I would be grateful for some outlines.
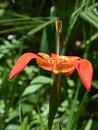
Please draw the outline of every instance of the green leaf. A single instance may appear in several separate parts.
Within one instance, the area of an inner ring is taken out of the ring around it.
[[[44,18],[36,19],[38,18],[28,18],[29,21],[25,21],[28,19],[26,18],[27,19],[20,18],[22,19],[9,19],[0,21],[0,23],[4,25],[5,23],[5,25],[9,24],[10,25],[14,25],[12,24],[16,25],[16,24],[20,26],[15,26],[14,28],[12,27],[8,29],[6,29],[0,30],[0,34],[11,32],[28,29],[33,29],[27,33],[26,36],[21,37],[24,38],[27,36],[30,36],[36,33],[44,28],[55,21],[57,18],[58,17],[51,17],[49,18],[45,18],[49,20],[46,21],[42,19]],[[27,25],[22,25],[25,24]]]
[[[29,32],[28,32],[26,36],[23,36],[23,38],[27,36],[30,36],[41,30],[52,23],[54,23],[57,18],[58,17],[54,17],[52,18],[48,21],[47,21],[40,25],[35,28]]]
[[[52,84],[53,80],[51,78],[44,76],[40,75],[38,76],[31,81],[31,84],[39,83],[44,84]]]
[[[45,130],[44,122],[42,118],[41,113],[39,109],[39,107],[37,107],[39,117],[41,128],[41,130]]]
[[[22,95],[23,96],[25,96],[33,93],[40,89],[43,85],[41,84],[34,84],[36,85],[33,84],[29,86],[24,90],[24,91]]]
[[[71,129],[73,118],[75,113],[76,103],[78,98],[80,85],[81,83],[79,79],[78,78],[78,83],[75,95],[73,100],[72,103],[70,111],[70,113],[67,125],[66,130],[73,130]]]
[[[40,48],[40,52],[47,53],[49,52],[48,42],[47,29],[45,27],[42,34],[41,42],[40,46],[41,44]]]
[[[98,81],[96,80],[92,82],[92,84],[97,90],[98,88]]]
[[[38,76],[32,80],[30,84],[24,91],[22,95],[23,96],[27,96],[25,95],[31,94],[35,92],[45,85],[46,84],[52,84],[52,81],[54,81],[50,78],[43,76],[39,75],[41,76]]]
[[[91,6],[84,11],[81,12],[80,16],[89,23],[93,25],[97,30],[98,28],[98,12],[97,8],[96,10],[94,9],[98,7],[98,3],[94,4],[96,5]]]
[[[91,130],[91,128],[93,121],[92,119],[89,119],[86,125],[84,130]]]
[[[88,94],[87,91],[86,91],[80,104],[77,111],[74,116],[70,126],[71,129],[70,130],[74,129],[77,123],[83,109],[84,105],[85,102]]]
[[[28,119],[29,118],[25,117],[21,125],[21,126],[20,130],[27,130],[27,123]]]

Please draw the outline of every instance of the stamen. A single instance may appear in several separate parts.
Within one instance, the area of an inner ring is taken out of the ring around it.
[[[56,31],[58,35],[58,39],[57,50],[57,56],[59,56],[60,50],[60,34],[62,30],[62,21],[61,20],[57,20],[55,21]]]
[[[62,29],[62,21],[61,20],[57,20],[55,21],[56,31],[57,33],[61,33]]]

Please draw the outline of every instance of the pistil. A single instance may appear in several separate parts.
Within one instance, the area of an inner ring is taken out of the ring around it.
[[[60,52],[60,34],[62,30],[62,21],[60,20],[56,20],[55,22],[56,30],[58,38],[57,49],[57,56],[59,56]]]

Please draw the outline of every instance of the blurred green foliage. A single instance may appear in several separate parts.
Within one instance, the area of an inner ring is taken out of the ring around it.
[[[84,88],[75,72],[71,77],[66,77],[62,75],[62,86],[61,101],[56,117],[54,121],[53,130],[97,130],[98,122],[98,58],[98,4],[97,0],[65,0],[67,1],[59,0],[53,0],[49,1],[45,0],[40,1],[38,0],[5,0],[1,0],[0,3],[0,67],[0,130],[47,130],[47,124],[49,107],[49,103],[50,91],[52,84],[52,76],[51,72],[44,71],[36,65],[35,61],[31,62],[20,75],[15,78],[11,81],[9,81],[9,74],[12,67],[18,57],[25,52],[41,52],[49,54],[56,51],[56,46],[57,38],[54,23],[56,19],[61,19],[63,23],[63,28],[61,36],[61,53],[65,55],[75,55],[89,59],[93,65],[94,71],[92,86],[91,92],[88,94],[84,92],[86,91]]]

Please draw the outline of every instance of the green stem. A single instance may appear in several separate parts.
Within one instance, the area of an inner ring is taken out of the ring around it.
[[[50,99],[49,110],[49,115],[48,126],[48,130],[51,130],[53,122],[53,120],[57,111],[59,104],[60,100],[60,96],[61,90],[60,83],[61,75],[59,74],[54,74],[54,78],[53,87],[51,89],[51,93],[50,97],[51,95]]]

